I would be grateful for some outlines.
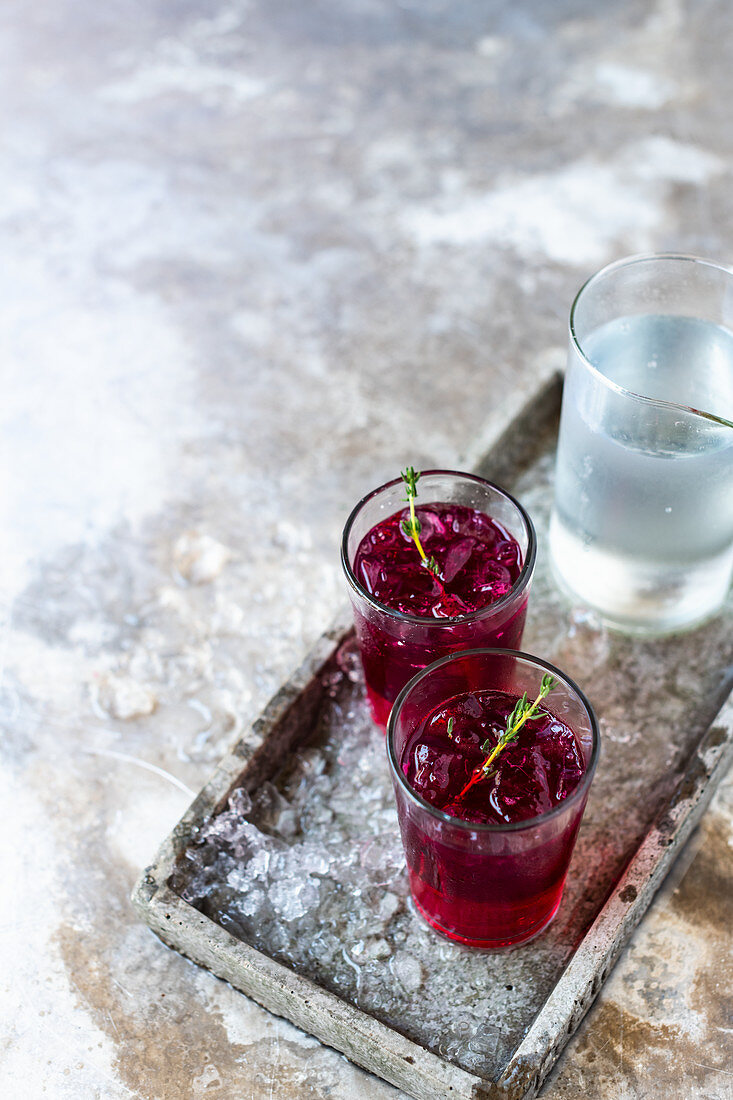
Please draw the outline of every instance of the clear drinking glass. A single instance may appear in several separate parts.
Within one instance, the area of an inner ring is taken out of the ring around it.
[[[559,670],[531,655],[496,649],[484,649],[455,654],[436,662],[415,677],[401,692],[390,715],[387,730],[387,748],[412,896],[418,909],[432,927],[452,939],[470,946],[491,949],[518,944],[533,938],[548,925],[558,910],[570,860],[600,750],[600,736],[594,712],[580,689]],[[574,791],[550,811],[525,821],[499,825],[469,823],[437,809],[421,798],[407,783],[402,752],[426,715],[461,693],[490,689],[536,698],[545,672],[555,675],[558,683],[541,707],[571,727],[585,763],[585,772]]]
[[[375,720],[385,728],[391,706],[400,691],[416,672],[440,657],[455,651],[483,646],[520,647],[536,554],[536,538],[531,520],[520,504],[503,489],[475,475],[452,471],[432,470],[422,472],[419,483],[418,505],[442,502],[457,503],[481,511],[500,524],[519,545],[522,555],[522,568],[511,590],[499,600],[469,614],[448,618],[428,618],[406,614],[382,605],[362,585],[352,569],[356,552],[365,534],[380,521],[405,508],[405,487],[401,478],[397,478],[371,492],[356,505],[346,524],[343,536],[341,558],[348,583],[368,695]]]
[[[733,269],[690,256],[658,254],[627,258],[602,269],[580,289],[570,312],[570,341],[558,446],[554,510],[550,530],[551,559],[558,580],[571,594],[600,613],[612,625],[632,632],[664,633],[697,624],[717,611],[726,597],[733,568]]]

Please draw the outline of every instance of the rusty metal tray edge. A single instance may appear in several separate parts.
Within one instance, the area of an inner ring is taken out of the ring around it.
[[[550,1069],[589,1008],[676,857],[702,815],[733,757],[733,691],[710,724],[665,810],[641,843],[497,1082],[493,1083],[447,1062],[377,1020],[234,937],[173,892],[167,884],[177,860],[203,822],[222,807],[230,791],[245,775],[254,782],[271,774],[303,724],[303,709],[315,711],[319,702],[318,679],[350,631],[351,610],[345,607],[288,681],[279,690],[252,726],[261,741],[255,750],[239,741],[226,755],[137,882],[131,898],[137,913],[166,944],[218,975],[274,1013],[284,1017],[346,1055],[351,1060],[421,1100],[442,1100],[446,1097],[515,1100],[536,1095]],[[531,396],[488,424],[463,465],[481,471],[488,467],[499,482],[529,460],[528,447],[534,454],[543,431],[557,415],[562,391],[562,373],[555,369],[540,378]]]

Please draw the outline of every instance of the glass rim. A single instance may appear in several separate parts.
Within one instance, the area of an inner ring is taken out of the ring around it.
[[[349,515],[344,528],[341,544],[341,563],[348,582],[353,590],[376,610],[398,621],[440,629],[471,622],[488,617],[503,609],[521,589],[526,588],[533,574],[537,549],[537,540],[534,525],[527,511],[512,494],[497,484],[472,473],[443,469],[428,469],[421,472],[420,476],[441,475],[479,483],[496,491],[516,508],[525,527],[527,538],[527,548],[522,568],[510,590],[498,600],[464,615],[442,618],[437,618],[407,614],[390,607],[376,599],[361,583],[356,576],[348,558],[348,539],[355,519],[365,505],[377,495],[401,482],[401,477],[394,478],[372,490],[359,500]]]
[[[686,413],[721,426],[733,428],[733,422],[717,415],[680,403],[645,396],[614,382],[592,363],[585,353],[576,330],[575,319],[576,311],[585,292],[607,275],[640,263],[671,260],[709,267],[733,277],[733,267],[719,262],[690,254],[671,252],[635,254],[612,262],[599,269],[584,282],[574,297],[569,314],[569,331],[570,341],[584,365],[593,375],[614,392],[625,397],[630,397],[650,406]]]
[[[437,820],[464,831],[497,834],[518,832],[536,827],[552,819],[586,796],[593,778],[600,752],[601,737],[599,725],[593,708],[584,692],[572,679],[551,663],[523,651],[488,647],[455,652],[437,660],[415,675],[405,686],[396,698],[388,718],[386,733],[386,741],[388,761],[393,777],[410,800]],[[576,694],[589,716],[592,736],[592,748],[588,765],[579,784],[567,798],[542,814],[516,822],[497,824],[468,822],[436,808],[421,797],[408,783],[399,766],[394,749],[394,738],[397,716],[408,694],[422,680],[442,666],[465,657],[493,655],[514,657],[541,668],[557,677]]]

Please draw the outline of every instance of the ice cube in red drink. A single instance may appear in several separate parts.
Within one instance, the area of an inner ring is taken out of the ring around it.
[[[484,690],[455,697],[429,715],[415,731],[402,754],[402,769],[411,788],[433,806],[461,820],[484,824],[511,824],[544,814],[566,798],[577,786],[585,770],[583,759],[572,730],[547,710],[540,709],[537,716],[524,724],[515,740],[506,745],[497,758],[488,777],[473,784],[462,798],[461,793],[503,733],[518,698],[503,691]]]
[[[436,503],[414,509],[420,525],[420,541],[427,556],[435,559],[438,567],[437,575],[426,568],[412,537],[406,533],[403,524],[409,517],[409,508],[390,516],[374,526],[363,538],[356,552],[353,567],[356,577],[377,601],[404,614],[423,617],[450,618],[468,614],[495,602],[510,591],[522,569],[522,552],[516,540],[494,520],[476,509],[453,503]]]

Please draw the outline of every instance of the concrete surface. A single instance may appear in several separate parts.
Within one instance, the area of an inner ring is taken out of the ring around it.
[[[671,248],[732,258],[731,6],[722,0],[519,0],[211,1],[6,0],[0,13],[0,337],[3,367],[0,550],[3,660],[1,778],[3,797],[0,976],[3,1029],[0,1081],[9,1097],[280,1100],[383,1100],[397,1093],[166,949],[134,917],[127,898],[134,878],[237,732],[298,661],[344,599],[336,549],[343,520],[354,499],[405,464],[456,463],[487,416],[563,348],[570,297],[594,267],[631,251]],[[730,845],[733,787],[729,779],[543,1092],[550,1099],[731,1097]]]

